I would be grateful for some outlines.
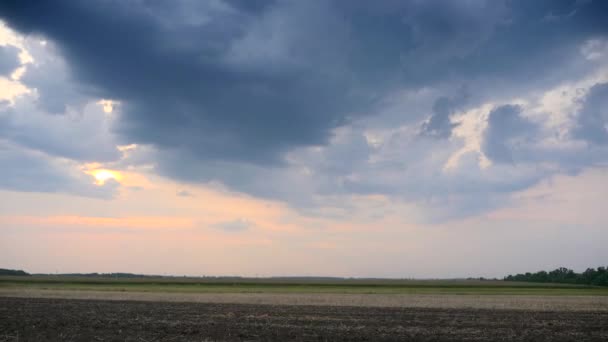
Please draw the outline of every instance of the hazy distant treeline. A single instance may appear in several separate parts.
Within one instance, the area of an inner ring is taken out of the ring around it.
[[[26,276],[30,274],[24,271],[20,270],[4,269],[0,268],[0,275],[17,276]]]
[[[562,267],[549,272],[543,271],[532,273],[528,272],[524,274],[510,275],[504,278],[505,281],[512,281],[557,283],[580,284],[602,286],[608,286],[608,272],[607,267],[589,268],[582,273],[577,273],[570,269]]]
[[[151,276],[138,274],[128,273],[65,273],[61,274],[57,274],[58,276],[79,277],[103,278],[140,278],[155,277],[159,276]]]

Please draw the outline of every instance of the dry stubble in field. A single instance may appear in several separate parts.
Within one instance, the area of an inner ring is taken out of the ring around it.
[[[428,308],[462,308],[485,309],[522,309],[550,311],[558,310],[579,311],[608,311],[608,296],[546,296],[524,295],[463,295],[443,294],[439,295],[405,294],[349,294],[267,293],[169,293],[145,292],[80,291],[47,290],[33,289],[0,289],[0,296],[39,298],[93,299],[104,300],[126,300],[172,302],[224,303],[290,305],[354,306],[369,307],[405,307]]]

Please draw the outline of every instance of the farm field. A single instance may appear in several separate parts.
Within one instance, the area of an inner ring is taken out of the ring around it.
[[[608,311],[540,311],[525,309],[505,309],[378,307],[295,305],[271,305],[118,301],[0,297],[0,341],[250,341],[330,341],[334,340],[391,341],[606,341],[608,337]]]
[[[21,290],[25,289],[38,290],[93,291],[129,292],[204,293],[307,293],[394,294],[459,294],[482,295],[583,295],[604,296],[608,295],[608,288],[579,285],[517,282],[468,280],[410,280],[388,279],[327,279],[305,278],[183,278],[176,277],[158,278],[147,277],[143,278],[101,278],[58,276],[42,276],[22,277],[0,276],[0,290]]]
[[[120,279],[39,276],[35,277],[0,277],[0,341],[39,341],[43,340],[80,341],[282,341],[288,340],[305,341],[350,340],[385,341],[399,340],[426,341],[486,341],[604,341],[608,339],[608,289],[584,286],[523,283],[495,281],[447,280],[413,281],[409,280],[313,279],[229,279],[169,278]]]

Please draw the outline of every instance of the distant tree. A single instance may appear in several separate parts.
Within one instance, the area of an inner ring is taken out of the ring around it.
[[[596,273],[596,275],[592,280],[591,284],[599,286],[608,286],[608,271],[607,269],[603,267],[599,267]]]
[[[22,270],[3,269],[0,269],[0,275],[11,276],[29,276],[30,274]]]
[[[570,269],[563,267],[561,267],[549,272],[541,271],[534,273],[527,272],[524,274],[509,275],[503,278],[507,281],[536,282],[544,283],[548,282],[555,283],[584,284],[587,285],[604,286],[608,286],[608,270],[604,267],[598,267],[598,269],[588,268],[584,272],[579,274]]]

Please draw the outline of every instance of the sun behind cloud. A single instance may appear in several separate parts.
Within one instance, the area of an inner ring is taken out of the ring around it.
[[[96,180],[95,184],[100,186],[106,184],[104,183],[110,179],[112,179],[118,181],[122,180],[122,176],[120,172],[106,169],[96,169],[98,170],[93,170],[89,172],[95,179]]]

